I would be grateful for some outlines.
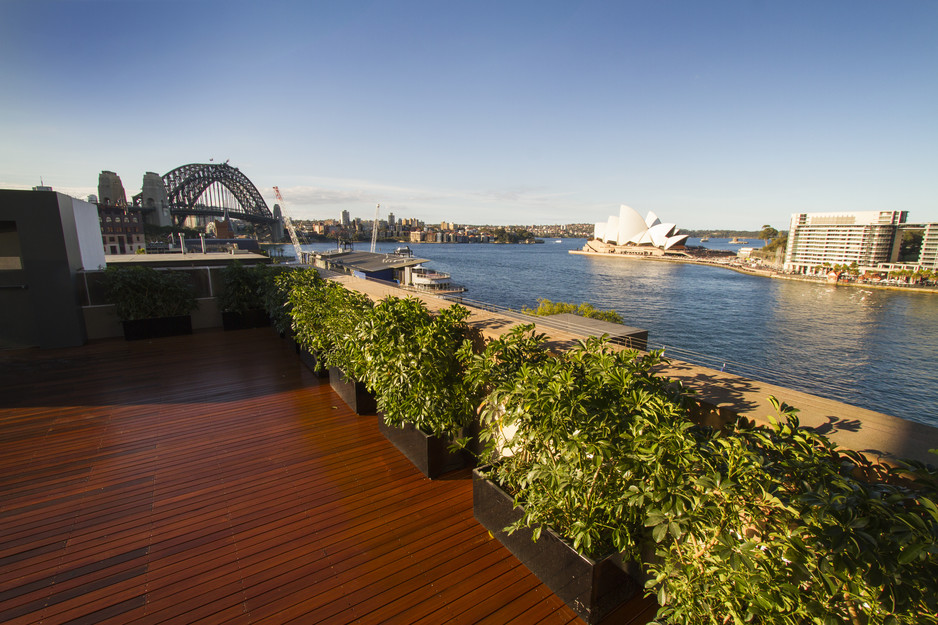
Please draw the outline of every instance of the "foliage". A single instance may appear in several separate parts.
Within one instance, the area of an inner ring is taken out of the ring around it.
[[[250,310],[265,309],[265,296],[273,277],[273,269],[263,263],[246,266],[236,260],[221,270],[222,286],[219,298],[219,307],[222,312],[244,313]]]
[[[571,313],[583,317],[596,319],[613,323],[622,324],[623,320],[619,314],[612,310],[601,310],[597,309],[591,304],[585,302],[578,305],[565,302],[552,302],[550,299],[538,298],[538,308],[534,309],[524,307],[522,310],[523,313],[536,316],[548,316],[560,314]]]
[[[360,379],[366,368],[363,353],[363,345],[355,336],[359,324],[370,314],[373,304],[365,295],[346,289],[337,282],[320,280],[317,276],[303,272],[298,276],[294,277],[288,300],[296,340],[304,348],[319,355],[317,367],[336,367],[354,379]]]
[[[273,270],[263,289],[263,306],[271,320],[271,324],[279,333],[284,334],[292,328],[291,306],[290,297],[294,289],[312,288],[318,286],[322,281],[315,268],[297,269],[281,267],[279,273]]]
[[[494,233],[495,243],[512,243],[533,242],[537,239],[534,234],[527,230],[521,229],[513,229],[497,228]]]
[[[774,252],[779,249],[786,250],[788,238],[788,233],[781,233],[768,242],[761,250],[763,252]]]
[[[532,527],[535,537],[549,525],[583,554],[596,556],[619,550],[625,559],[640,559],[650,575],[645,592],[658,595],[660,623],[906,624],[938,622],[938,473],[920,463],[907,462],[894,469],[870,463],[859,454],[841,449],[817,432],[800,426],[795,410],[772,399],[779,417],[766,426],[736,425],[720,432],[693,424],[688,418],[688,395],[680,385],[656,374],[662,354],[614,350],[601,339],[591,338],[566,353],[552,355],[530,325],[517,328],[481,348],[469,338],[465,308],[455,306],[433,315],[420,300],[389,298],[373,306],[366,297],[299,271],[290,290],[291,313],[300,343],[324,352],[328,363],[369,384],[389,422],[414,421],[421,429],[452,436],[469,423],[477,404],[489,452],[503,455],[489,473],[524,509],[523,519],[509,528]]]
[[[759,239],[767,242],[772,239],[774,239],[779,236],[778,230],[774,228],[769,225],[764,225],[758,235]]]
[[[461,357],[467,364],[465,376],[472,393],[486,395],[499,386],[510,382],[524,364],[538,365],[551,357],[546,345],[546,334],[536,333],[534,323],[515,326],[509,331],[487,342],[482,350],[477,353],[469,353],[465,351],[469,346],[464,346]]]
[[[375,395],[386,423],[400,427],[407,421],[428,434],[455,439],[472,423],[477,400],[467,387],[464,375],[464,362],[459,356],[464,343],[473,344],[469,338],[471,331],[465,321],[470,312],[465,308],[456,304],[432,315],[421,299],[388,297],[377,304],[370,315],[359,324],[355,339],[365,346],[363,354],[365,361],[360,378]]]
[[[653,374],[661,356],[613,352],[598,339],[591,339],[565,354],[536,358],[500,373],[495,341],[474,359],[470,372],[480,386],[490,373],[496,379],[482,406],[483,436],[490,446],[506,445],[509,451],[489,473],[525,510],[522,520],[508,529],[551,527],[583,554],[597,556],[616,549],[626,558],[642,557],[651,576],[646,591],[658,595],[660,623],[935,623],[938,554],[938,477],[922,465],[910,463],[896,470],[872,464],[854,452],[841,450],[819,433],[800,427],[794,409],[775,402],[780,418],[763,427],[741,426],[721,433],[688,421],[683,389]],[[520,334],[499,340],[518,348]]]
[[[157,270],[149,267],[139,266],[124,267],[112,266],[104,271],[104,284],[107,300],[115,306],[118,317],[123,321],[186,315],[197,308],[194,289],[187,273],[169,270]]]
[[[655,375],[652,369],[663,362],[660,354],[613,350],[601,339],[593,337],[566,353],[524,364],[512,375],[505,377],[488,396],[481,411],[483,422],[483,439],[495,447],[504,435],[511,453],[495,466],[492,478],[515,497],[516,504],[524,507],[523,517],[511,530],[523,526],[532,527],[538,536],[542,526],[549,525],[586,556],[603,555],[613,549],[634,558],[643,529],[641,507],[629,505],[622,495],[641,483],[635,476],[643,470],[634,441],[649,422],[661,422],[671,427],[682,427],[685,422],[684,393],[681,387]]]
[[[155,241],[164,242],[171,240],[178,244],[178,237],[179,233],[183,234],[184,238],[191,239],[198,239],[202,231],[197,229],[175,226],[160,226],[152,224],[144,223],[143,228],[146,241]]]
[[[648,508],[646,521],[657,547],[647,588],[658,593],[661,623],[935,623],[935,580],[938,573],[938,509],[935,505],[936,483],[933,474],[925,475],[920,464],[897,470],[871,464],[854,452],[840,450],[824,436],[800,427],[794,409],[773,400],[781,418],[767,427],[740,428],[726,436],[694,427],[688,430],[696,444],[681,451],[681,471],[676,480],[653,489],[660,499]],[[918,481],[912,487],[908,475]]]

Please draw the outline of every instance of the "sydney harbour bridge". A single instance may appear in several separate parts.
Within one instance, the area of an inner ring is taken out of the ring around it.
[[[134,208],[141,211],[146,222],[161,225],[181,225],[188,217],[197,217],[221,219],[237,219],[252,223],[261,230],[269,229],[276,239],[278,230],[282,234],[280,214],[273,214],[254,184],[237,168],[226,163],[195,163],[180,166],[162,176],[151,173],[145,174],[142,192],[133,197]]]

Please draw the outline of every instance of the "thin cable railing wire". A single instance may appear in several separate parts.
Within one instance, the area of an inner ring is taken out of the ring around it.
[[[743,377],[793,388],[816,392],[823,390],[825,395],[838,396],[842,398],[848,398],[854,395],[854,389],[829,381],[822,382],[809,377],[749,363],[744,363],[678,346],[649,341],[647,345],[647,350],[663,350],[666,356],[674,359]],[[490,312],[494,312],[517,320],[586,336],[590,334],[590,329],[570,322],[553,320],[548,317],[534,316],[503,306],[456,295],[437,295],[439,298]],[[631,346],[627,338],[621,339],[612,338],[610,342],[626,346]]]
[[[702,353],[686,348],[649,341],[645,348],[649,350],[663,350],[666,357],[726,373],[836,399],[848,401],[855,396],[855,389],[827,380],[822,381],[806,376]],[[469,307],[495,313],[527,323],[535,323],[541,326],[589,337],[592,332],[588,328],[569,322],[552,319],[548,316],[534,316],[500,305],[468,298],[460,294],[437,294],[424,291],[420,293]],[[609,339],[611,343],[631,347],[628,337],[614,338]],[[368,280],[393,286],[400,287],[398,283],[369,277]],[[897,400],[901,399],[901,394],[892,394]]]

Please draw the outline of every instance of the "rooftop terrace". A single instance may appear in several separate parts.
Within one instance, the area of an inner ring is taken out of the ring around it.
[[[426,480],[378,431],[376,417],[357,417],[328,386],[309,373],[289,346],[269,329],[230,332],[212,331],[146,342],[106,339],[76,349],[0,351],[0,623],[421,623],[574,623],[579,619],[473,519],[470,472],[463,470],[434,481]],[[645,623],[654,616],[654,602],[636,597],[609,618],[608,624]]]

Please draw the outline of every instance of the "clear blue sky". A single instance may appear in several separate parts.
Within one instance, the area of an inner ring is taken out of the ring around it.
[[[213,0],[0,0],[0,188],[28,188],[40,182],[81,197],[95,191],[100,170],[116,170],[130,195],[139,192],[144,171],[166,172],[185,163],[229,160],[254,182],[271,205],[276,184],[295,218],[337,218],[343,209],[370,220],[377,202],[397,216],[462,223],[524,224],[604,221],[622,202],[685,228],[787,228],[791,212],[903,209],[913,222],[938,221],[938,3],[934,0],[684,1],[358,1],[312,2]]]

